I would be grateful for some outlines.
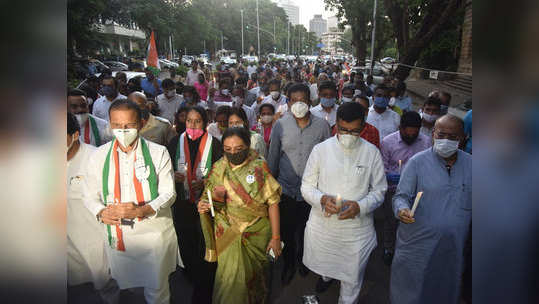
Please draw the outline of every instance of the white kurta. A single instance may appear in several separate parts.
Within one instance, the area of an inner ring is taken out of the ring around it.
[[[150,202],[146,202],[157,212],[154,216],[141,220],[135,219],[133,229],[129,226],[122,226],[123,238],[126,250],[122,252],[112,248],[107,243],[106,247],[112,275],[121,289],[140,287],[158,289],[175,269],[179,257],[176,233],[173,225],[170,206],[175,200],[176,195],[171,160],[165,147],[146,140],[156,172],[158,183],[158,197]],[[102,173],[105,160],[113,140],[97,149],[88,168],[88,177],[85,184],[84,193],[84,203],[94,216],[104,207],[102,199]],[[127,154],[118,149],[120,173],[121,202],[136,202],[136,194],[133,182],[135,148]],[[111,202],[115,190],[111,187],[109,196]],[[115,237],[115,227],[111,229]],[[106,238],[105,231],[102,237]],[[112,167],[114,162],[110,162]]]
[[[95,120],[96,124],[100,138],[100,146],[108,142],[114,138],[110,129],[108,121],[106,121],[96,116],[89,114]],[[80,127],[80,137],[81,142],[85,142],[86,123],[83,123]],[[96,140],[90,124],[89,125],[89,134],[90,140],[89,144],[96,146]]]
[[[96,217],[89,212],[85,207],[83,203],[82,185],[86,177],[84,171],[85,167],[90,161],[91,156],[96,148],[90,145],[81,143],[80,148],[72,159],[67,162],[67,258],[68,266],[67,277],[69,285],[76,285],[88,282],[93,282],[95,289],[101,289],[106,284],[110,277],[108,270],[109,268],[105,253],[105,242],[103,238],[103,226],[96,221]]]
[[[369,108],[368,116],[366,122],[372,125],[378,129],[380,137],[380,142],[382,142],[384,137],[398,130],[400,123],[400,118],[399,114],[388,108],[381,114],[380,114],[374,110],[374,106]]]
[[[350,283],[359,283],[361,273],[366,266],[370,254],[377,244],[373,218],[373,211],[382,204],[387,186],[381,154],[375,146],[362,139],[356,148],[352,150],[345,150],[334,136],[315,146],[310,155],[303,176],[301,190],[303,197],[312,207],[305,231],[304,251],[303,262],[308,268],[321,275]],[[325,194],[334,196],[339,195],[345,200],[357,201],[360,208],[360,213],[355,219],[339,220],[335,214],[328,218],[324,216],[320,203],[321,197]]]

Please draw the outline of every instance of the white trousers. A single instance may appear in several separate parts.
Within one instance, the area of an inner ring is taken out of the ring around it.
[[[357,283],[353,283],[342,281],[340,281],[340,292],[339,297],[338,304],[357,304],[359,299],[359,295],[361,290],[365,272],[365,268],[361,271],[359,279]],[[332,278],[322,276],[322,279],[327,282]]]

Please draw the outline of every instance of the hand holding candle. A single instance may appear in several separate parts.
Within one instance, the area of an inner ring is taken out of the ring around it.
[[[210,206],[210,209],[212,217],[215,217],[215,213],[213,205],[212,194],[211,196],[211,192],[208,188],[207,193]]]

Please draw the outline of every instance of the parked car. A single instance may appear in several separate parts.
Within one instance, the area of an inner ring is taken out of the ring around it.
[[[165,68],[174,69],[180,66],[176,63],[168,60],[166,59],[159,59],[159,63],[161,68],[163,69]]]
[[[128,71],[123,72],[126,74],[127,80],[128,81],[133,78],[138,77],[142,78],[146,77],[146,74],[143,72],[138,72]],[[87,80],[87,78],[80,82],[76,88],[79,88],[85,84]],[[112,74],[113,77],[115,77],[116,73],[120,71],[113,71]],[[94,75],[98,77],[99,77],[101,73],[98,73]]]
[[[193,59],[194,61],[194,56],[188,55],[183,55],[181,60],[181,64],[189,66],[193,65],[192,64]]]
[[[105,64],[113,71],[128,71],[129,69],[127,64],[117,61],[105,61],[104,64]]]
[[[220,58],[220,62],[223,62],[228,65],[236,64],[237,63],[236,59],[234,59],[228,56],[224,56]]]

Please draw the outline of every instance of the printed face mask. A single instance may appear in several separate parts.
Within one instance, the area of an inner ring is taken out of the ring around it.
[[[198,129],[188,128],[187,127],[186,132],[191,140],[196,140],[202,136],[204,132],[202,129]]]
[[[234,153],[224,152],[224,153],[229,161],[233,164],[235,165],[239,165],[243,163],[246,159],[247,158],[249,153],[249,149],[244,149],[244,150]]]
[[[137,138],[138,134],[138,130],[133,128],[129,128],[131,129],[112,129],[112,132],[114,136],[118,141],[121,146],[125,148],[129,147],[134,141]]]

